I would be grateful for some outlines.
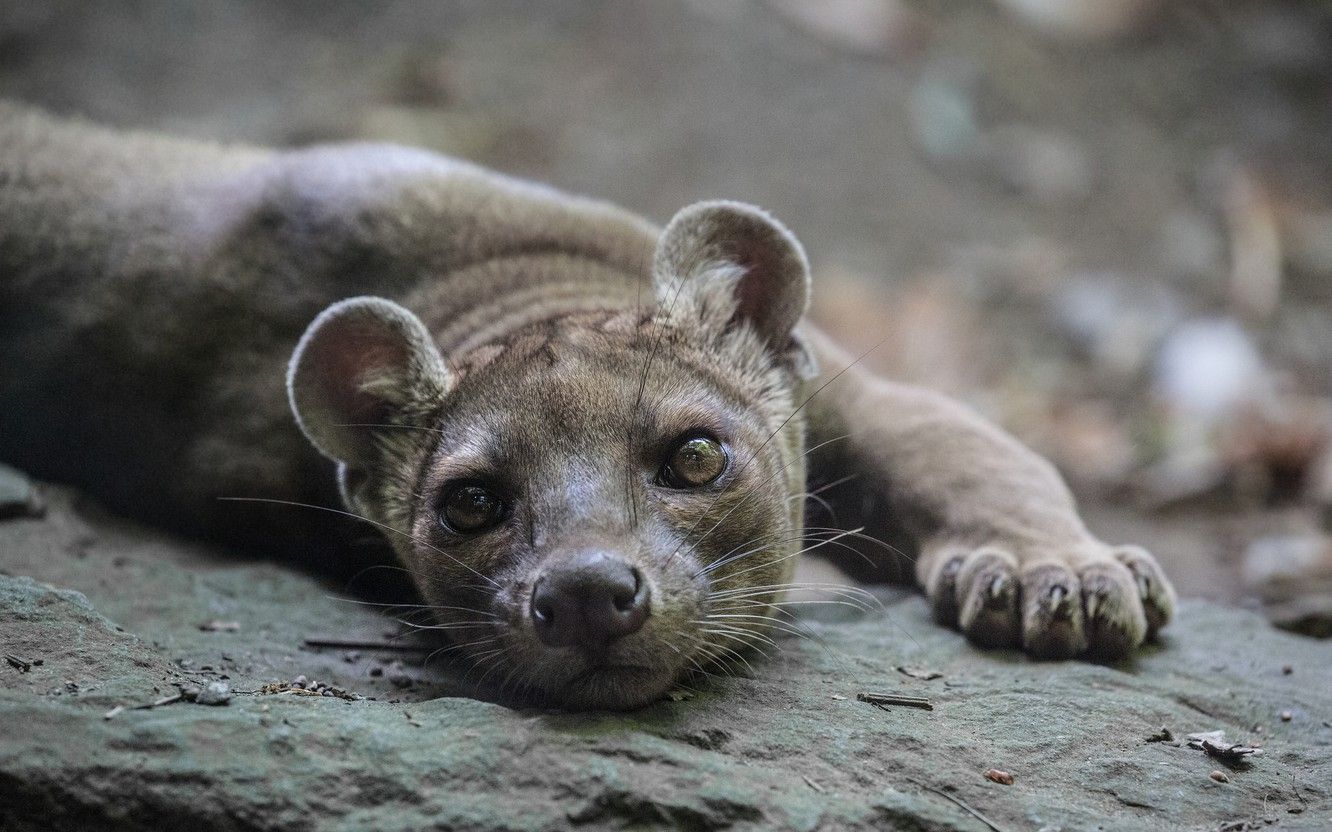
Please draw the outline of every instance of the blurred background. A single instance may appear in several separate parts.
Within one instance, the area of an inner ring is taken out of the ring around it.
[[[889,340],[868,359],[894,376],[965,398],[1056,461],[1075,486],[1094,530],[1111,540],[1141,542],[1156,551],[1183,593],[1260,607],[1279,625],[1316,635],[1332,634],[1332,164],[1332,2],[1286,0],[547,0],[543,2],[131,2],[112,4],[26,0],[0,9],[0,94],[107,123],[223,140],[283,146],[325,141],[386,140],[417,145],[619,203],[659,221],[697,198],[726,197],[759,203],[786,221],[807,246],[816,274],[816,317],[854,348]]]

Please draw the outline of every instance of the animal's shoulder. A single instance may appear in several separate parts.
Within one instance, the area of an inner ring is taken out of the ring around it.
[[[263,222],[286,224],[311,241],[335,239],[428,254],[444,269],[485,258],[535,250],[556,249],[626,263],[638,263],[658,232],[650,223],[617,206],[495,172],[469,162],[417,149],[395,145],[350,143],[317,146],[280,153],[259,171],[254,209]]]

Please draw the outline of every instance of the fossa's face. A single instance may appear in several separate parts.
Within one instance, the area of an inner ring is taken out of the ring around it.
[[[808,273],[803,254],[790,234],[756,208],[729,203],[703,203],[681,211],[662,234],[653,263],[654,298],[647,308],[555,316],[462,356],[441,356],[431,334],[411,311],[381,298],[355,298],[332,306],[312,323],[293,356],[288,384],[296,417],[314,446],[338,462],[347,506],[385,529],[455,650],[472,658],[484,679],[507,691],[534,693],[572,707],[631,707],[657,699],[686,673],[737,658],[767,637],[799,546],[804,481],[803,424],[793,393],[810,366],[793,332],[807,301]]]
[[[464,369],[434,425],[437,440],[422,462],[411,520],[412,543],[404,555],[441,627],[460,651],[475,658],[478,675],[508,691],[534,693],[574,707],[631,707],[657,699],[687,673],[734,659],[762,639],[798,548],[803,473],[798,418],[781,424],[791,413],[791,397],[781,390],[753,389],[754,381],[669,329],[628,317],[580,321],[511,342],[497,355]]]

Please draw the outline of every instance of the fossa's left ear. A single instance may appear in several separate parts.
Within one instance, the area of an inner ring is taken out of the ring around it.
[[[298,424],[316,449],[355,472],[363,472],[373,467],[377,459],[376,440],[395,415],[426,409],[440,402],[454,382],[427,328],[413,313],[394,302],[378,297],[355,297],[331,305],[312,322],[298,344],[289,365],[288,382],[289,399]]]
[[[711,201],[692,204],[675,215],[659,238],[654,258],[654,277],[660,307],[668,317],[696,325],[726,328],[745,323],[753,328],[775,352],[783,354],[799,348],[794,339],[794,329],[807,309],[810,291],[810,272],[806,256],[798,240],[777,220],[758,207],[731,201]]]

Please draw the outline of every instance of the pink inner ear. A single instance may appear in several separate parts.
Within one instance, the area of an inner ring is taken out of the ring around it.
[[[783,287],[774,285],[774,277],[779,273],[772,248],[750,238],[734,243],[728,255],[731,260],[745,270],[735,289],[737,305],[735,319],[750,321],[758,330],[766,335],[772,335],[772,317],[783,300],[778,295]]]
[[[741,319],[754,319],[761,314],[763,301],[767,294],[764,277],[763,251],[751,241],[743,241],[734,243],[728,258],[743,268],[744,272],[735,289],[737,305],[736,318]]]
[[[313,358],[319,384],[333,412],[344,414],[350,424],[376,423],[382,420],[385,403],[380,397],[361,391],[360,387],[368,380],[403,367],[407,363],[406,345],[396,339],[386,338],[379,325],[366,325],[347,322],[345,326],[328,328],[337,331],[324,333],[313,346],[315,351]]]

